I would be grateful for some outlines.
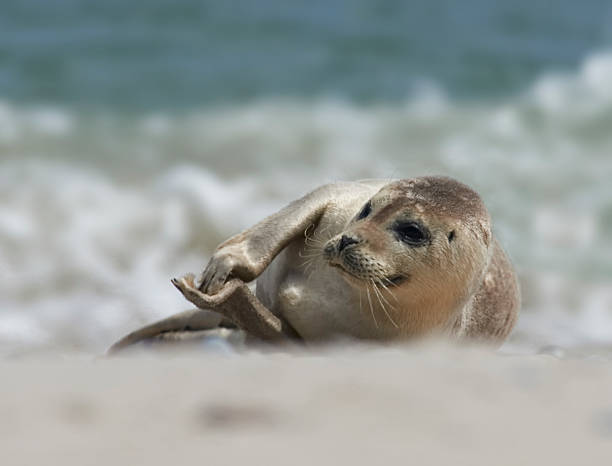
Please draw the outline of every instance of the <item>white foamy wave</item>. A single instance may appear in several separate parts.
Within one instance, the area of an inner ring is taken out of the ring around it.
[[[564,348],[574,348],[592,351],[596,347],[612,348],[612,290],[607,283],[580,283],[557,274],[542,272],[538,276],[524,277],[532,280],[528,287],[528,296],[514,334],[513,343],[536,351],[543,346],[552,345]]]
[[[73,118],[68,112],[60,110],[56,108],[44,107],[33,108],[24,110],[0,101],[0,143],[5,143],[18,140],[20,138],[31,136],[50,136],[54,137],[63,136],[69,133],[73,128]]]
[[[612,314],[609,279],[612,273],[612,183],[612,53],[601,53],[589,57],[575,74],[543,76],[519,97],[499,102],[454,102],[434,86],[425,83],[415,98],[400,104],[362,107],[331,99],[308,101],[277,99],[183,114],[162,113],[133,117],[0,105],[0,346],[68,345],[100,349],[133,326],[182,309],[185,303],[167,281],[171,276],[201,269],[216,244],[320,184],[334,180],[379,177],[395,178],[431,173],[449,174],[469,183],[482,194],[493,215],[497,233],[515,261],[524,283],[525,312],[517,333],[518,340],[569,345],[612,341],[605,329]]]
[[[252,182],[222,183],[213,175],[196,167],[181,167],[161,174],[146,185],[138,188],[119,184],[101,173],[40,160],[27,162],[7,162],[0,164],[2,174],[0,220],[0,346],[65,345],[82,348],[103,348],[121,331],[181,308],[185,303],[169,283],[171,276],[201,269],[206,253],[222,238],[220,231],[242,224],[243,220],[228,221],[228,212],[239,211],[249,198],[255,198]],[[270,212],[254,212],[263,216]]]
[[[567,73],[563,74],[559,73],[544,77],[536,82],[530,94],[536,104],[545,111],[554,114],[558,117],[576,120],[599,116],[612,110],[612,53],[598,53],[590,56],[583,63],[578,73],[572,74]]]

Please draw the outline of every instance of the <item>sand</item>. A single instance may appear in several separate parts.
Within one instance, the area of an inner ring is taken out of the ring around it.
[[[112,359],[50,356],[0,361],[0,448],[2,465],[168,465],[191,464],[312,465],[323,464],[378,465],[387,462],[415,465],[601,465],[612,464],[612,365],[609,360],[559,360],[551,356],[507,356],[476,348],[454,348],[437,344],[396,348],[346,348],[302,353],[251,353],[225,356],[207,353],[147,353]]]

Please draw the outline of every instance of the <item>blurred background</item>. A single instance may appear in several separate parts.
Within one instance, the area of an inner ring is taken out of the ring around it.
[[[0,354],[55,348],[97,353],[133,327],[189,307],[169,283],[169,277],[202,270],[215,244],[319,185],[333,180],[447,174],[468,183],[481,193],[493,216],[496,232],[520,272],[524,298],[522,317],[508,347],[531,352],[546,345],[603,349],[612,347],[612,5],[607,0],[576,0],[491,2],[486,0],[369,1],[349,0],[271,1],[121,0],[2,0],[0,11]]]

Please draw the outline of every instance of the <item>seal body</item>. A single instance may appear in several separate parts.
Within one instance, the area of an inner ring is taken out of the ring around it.
[[[211,259],[201,278],[201,290],[209,294],[216,294],[232,276],[247,281],[257,278],[256,293],[259,300],[275,314],[283,317],[305,341],[318,341],[341,335],[374,340],[406,339],[435,334],[441,334],[462,339],[475,339],[496,344],[503,342],[516,322],[520,300],[516,276],[510,262],[492,234],[489,214],[477,193],[458,181],[443,177],[424,177],[397,181],[371,180],[330,184],[317,189],[251,228],[221,244]]]
[[[374,321],[366,291],[349,285],[339,269],[329,266],[322,253],[326,242],[341,233],[359,208],[386,183],[372,181],[370,182],[340,183],[334,186],[338,191],[322,214],[317,224],[308,226],[304,234],[293,239],[272,262],[257,280],[256,295],[271,311],[284,317],[305,340],[322,340],[339,335],[348,335],[359,338],[381,338],[385,336],[385,327]],[[376,299],[371,293],[370,300]],[[330,188],[322,188],[323,193]]]

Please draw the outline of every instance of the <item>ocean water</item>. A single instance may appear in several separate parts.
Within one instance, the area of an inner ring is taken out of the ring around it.
[[[138,7],[116,1],[23,0],[4,2],[0,19],[0,353],[52,348],[99,352],[132,328],[189,307],[168,281],[171,277],[201,270],[217,243],[321,184],[335,180],[444,174],[456,177],[478,189],[492,213],[496,232],[520,274],[524,302],[521,318],[508,349],[531,352],[552,345],[570,349],[609,350],[612,344],[612,14],[607,2],[516,2],[503,6],[484,1],[384,2],[240,2],[150,1]]]

